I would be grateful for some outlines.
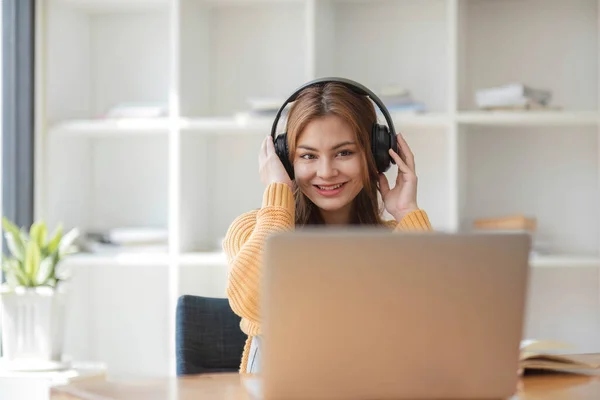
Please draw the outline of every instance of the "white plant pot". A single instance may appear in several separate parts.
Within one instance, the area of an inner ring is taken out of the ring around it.
[[[49,288],[33,288],[29,289],[19,288],[14,292],[5,292],[0,294],[1,304],[2,334],[2,345],[3,363],[6,369],[51,369],[60,364],[63,350],[64,334],[64,323],[65,293],[61,290],[53,290]]]

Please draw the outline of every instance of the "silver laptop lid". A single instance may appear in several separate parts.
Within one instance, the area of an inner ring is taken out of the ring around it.
[[[318,399],[471,397],[499,397],[511,395],[516,388],[519,346],[522,334],[527,283],[530,237],[526,234],[483,234],[393,233],[382,229],[357,228],[338,230],[329,228],[281,233],[269,237],[265,248],[262,301],[263,337],[263,393],[265,398]]]

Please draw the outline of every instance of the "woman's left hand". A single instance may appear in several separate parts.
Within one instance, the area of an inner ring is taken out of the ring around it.
[[[390,189],[387,177],[383,174],[379,174],[379,187],[384,203],[386,210],[399,222],[404,216],[413,211],[418,210],[417,201],[417,178],[415,170],[414,156],[408,145],[401,134],[397,134],[397,139],[399,151],[405,156],[405,161],[396,153],[391,148],[389,151],[390,155],[393,159],[398,167],[398,174],[394,188]]]

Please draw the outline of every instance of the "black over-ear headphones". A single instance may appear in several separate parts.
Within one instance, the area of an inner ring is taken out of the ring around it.
[[[307,83],[296,89],[282,105],[276,115],[272,128],[271,135],[273,139],[276,153],[282,162],[291,179],[294,179],[294,175],[293,166],[289,159],[287,133],[286,131],[280,135],[276,136],[276,130],[278,121],[287,104],[296,100],[298,95],[306,88],[312,86],[333,82],[342,84],[358,94],[370,97],[381,111],[387,121],[387,126],[374,123],[371,130],[371,151],[375,161],[378,172],[382,173],[388,170],[392,163],[396,164],[389,154],[390,147],[398,154],[398,148],[395,130],[391,116],[382,101],[370,90],[364,86],[349,79],[334,77],[316,79]]]

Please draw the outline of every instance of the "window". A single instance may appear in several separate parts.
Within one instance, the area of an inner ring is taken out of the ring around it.
[[[2,215],[7,217],[20,226],[29,226],[33,219],[34,102],[34,6],[35,0],[1,0],[2,27],[1,36],[2,59],[0,67],[2,74],[0,85],[2,89],[1,138],[1,165],[2,171],[0,178],[2,193],[1,205]]]

